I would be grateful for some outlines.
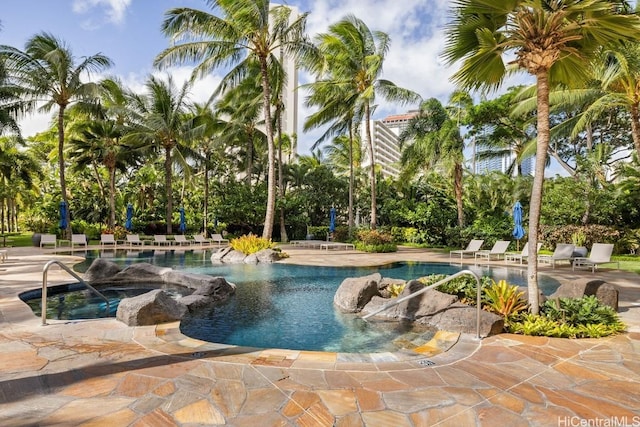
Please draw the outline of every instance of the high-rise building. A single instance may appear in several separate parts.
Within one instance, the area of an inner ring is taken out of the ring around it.
[[[484,174],[496,171],[504,173],[507,173],[510,165],[515,161],[516,154],[512,151],[500,157],[495,157],[488,159],[475,160],[475,162],[472,162],[475,168],[473,172],[479,174]],[[534,157],[530,157],[523,160],[521,167],[522,175],[524,176],[534,174],[533,161]],[[518,172],[515,170],[514,175]],[[481,148],[478,152],[482,152]]]
[[[420,112],[417,110],[411,110],[406,113],[402,114],[386,116],[382,121],[385,126],[391,130],[398,136],[405,130],[410,120],[417,116]]]
[[[398,135],[382,121],[371,120],[371,136],[373,144],[374,158],[376,166],[380,168],[381,173],[385,177],[397,178],[400,172],[399,165],[401,155],[398,140]],[[364,121],[360,128],[361,139],[364,157],[361,165],[365,168],[371,165],[368,143],[366,137],[366,124]]]

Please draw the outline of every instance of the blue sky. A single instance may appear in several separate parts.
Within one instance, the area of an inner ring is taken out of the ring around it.
[[[46,31],[65,41],[78,58],[99,53],[109,56],[116,64],[106,73],[118,77],[132,89],[141,88],[149,73],[158,73],[152,66],[153,58],[170,43],[160,31],[164,13],[174,7],[191,7],[210,11],[204,0],[2,0],[0,43],[23,49],[26,41],[35,34]],[[391,36],[391,45],[385,65],[383,78],[390,80],[400,86],[417,91],[424,99],[436,97],[445,103],[454,88],[448,78],[455,70],[444,66],[439,56],[444,44],[442,28],[446,20],[449,4],[448,0],[412,0],[408,1],[388,0],[289,0],[284,3],[310,13],[308,20],[308,33],[312,36],[326,30],[328,26],[348,14],[353,14],[364,20],[371,29],[383,31]],[[222,75],[223,70],[196,84],[192,98],[198,101],[206,100]],[[24,135],[30,135],[47,127],[49,116],[39,116],[23,121]],[[400,106],[380,102],[375,118],[404,112],[418,105]],[[305,135],[299,130],[299,148],[303,154],[315,141],[317,134]],[[176,80],[188,77],[190,70],[184,67],[171,70]],[[300,127],[309,111],[301,105],[299,115]]]

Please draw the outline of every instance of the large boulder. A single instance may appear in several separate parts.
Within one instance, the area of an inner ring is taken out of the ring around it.
[[[219,260],[223,262],[223,263],[227,263],[238,264],[244,263],[246,256],[243,252],[235,250],[230,250],[224,257]]]
[[[430,316],[446,309],[458,300],[456,296],[440,292],[434,289],[430,289],[421,294],[411,298],[377,314],[376,317],[389,319],[408,320],[412,321],[426,316]],[[407,283],[403,291],[398,295],[397,299],[385,298],[374,296],[371,300],[362,310],[363,314],[371,313],[381,308],[385,305],[416,292],[424,289],[424,284],[416,280],[412,280]]]
[[[281,253],[272,249],[264,249],[248,256],[247,257],[244,262],[247,263],[247,259],[251,257],[255,257],[257,263],[273,263],[279,260],[281,256]],[[253,261],[250,262],[253,263]]]
[[[187,311],[187,307],[173,299],[163,290],[157,289],[132,298],[126,298],[121,301],[117,309],[116,318],[129,326],[140,326],[151,325],[175,321],[181,319]]]
[[[585,278],[581,278],[571,282],[563,283],[548,299],[567,298],[580,298],[586,295],[594,295],[601,304],[611,307],[615,310],[618,311],[619,292],[614,286],[602,280]]]
[[[435,327],[441,330],[471,334],[476,334],[477,328],[477,308],[460,303],[455,303],[446,309],[431,316],[422,317],[416,321],[419,323]],[[480,336],[487,336],[502,333],[504,330],[504,320],[502,317],[484,310],[480,310]]]
[[[224,257],[230,252],[234,249],[229,246],[221,248],[220,248],[214,251],[213,252],[211,256],[211,260],[213,263],[217,263],[221,262]]]
[[[202,283],[193,293],[193,295],[200,295],[206,297],[212,301],[218,301],[226,299],[231,294],[235,293],[236,286],[232,283],[230,283],[223,277],[213,277]]]
[[[382,278],[378,272],[367,276],[356,278],[348,278],[343,281],[334,295],[334,305],[338,307],[341,311],[348,313],[353,313],[360,312],[362,309],[374,296],[379,295],[378,286]]]
[[[102,258],[96,258],[84,274],[84,280],[88,282],[101,281],[101,280],[110,279],[121,271],[121,268],[116,264],[110,261],[106,260]]]

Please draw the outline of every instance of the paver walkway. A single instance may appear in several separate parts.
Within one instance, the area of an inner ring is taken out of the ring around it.
[[[603,339],[572,340],[525,337],[505,334],[480,340],[464,335],[446,352],[406,358],[387,353],[352,357],[331,353],[231,347],[198,341],[180,335],[175,324],[130,328],[113,319],[69,322],[57,321],[45,327],[16,296],[20,291],[41,286],[43,263],[52,258],[51,252],[32,249],[26,254],[15,249],[0,273],[0,426],[187,426],[208,425],[255,426],[516,426],[640,426],[640,288],[637,276],[619,271],[597,274],[620,288],[622,317],[630,326],[630,333]],[[351,251],[325,251],[289,248],[290,262],[305,264],[352,265],[373,264],[396,260],[440,260],[439,256],[423,251],[403,251],[397,254],[372,256]],[[559,268],[552,273],[565,279],[581,275]],[[68,277],[51,269],[51,281],[68,281]],[[72,257],[59,257],[72,263]]]

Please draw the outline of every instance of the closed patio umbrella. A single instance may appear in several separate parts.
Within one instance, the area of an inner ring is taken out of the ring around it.
[[[133,210],[133,206],[130,202],[127,206],[126,215],[125,229],[128,231],[131,231],[132,227]]]
[[[523,238],[525,234],[525,231],[522,225],[522,207],[519,201],[516,201],[513,208],[513,212],[514,228],[512,233],[513,237],[517,239],[518,243],[518,251],[519,249],[519,240]]]
[[[68,226],[66,218],[67,214],[67,207],[66,202],[62,201],[61,201],[59,205],[60,218],[59,223],[59,228],[65,230]]]
[[[186,221],[184,207],[180,207],[180,211],[179,209],[180,215],[180,221],[179,228],[180,232],[184,234],[186,231]]]
[[[336,224],[336,210],[333,206],[330,210],[330,218],[329,231],[330,233],[334,233],[335,232]]]

